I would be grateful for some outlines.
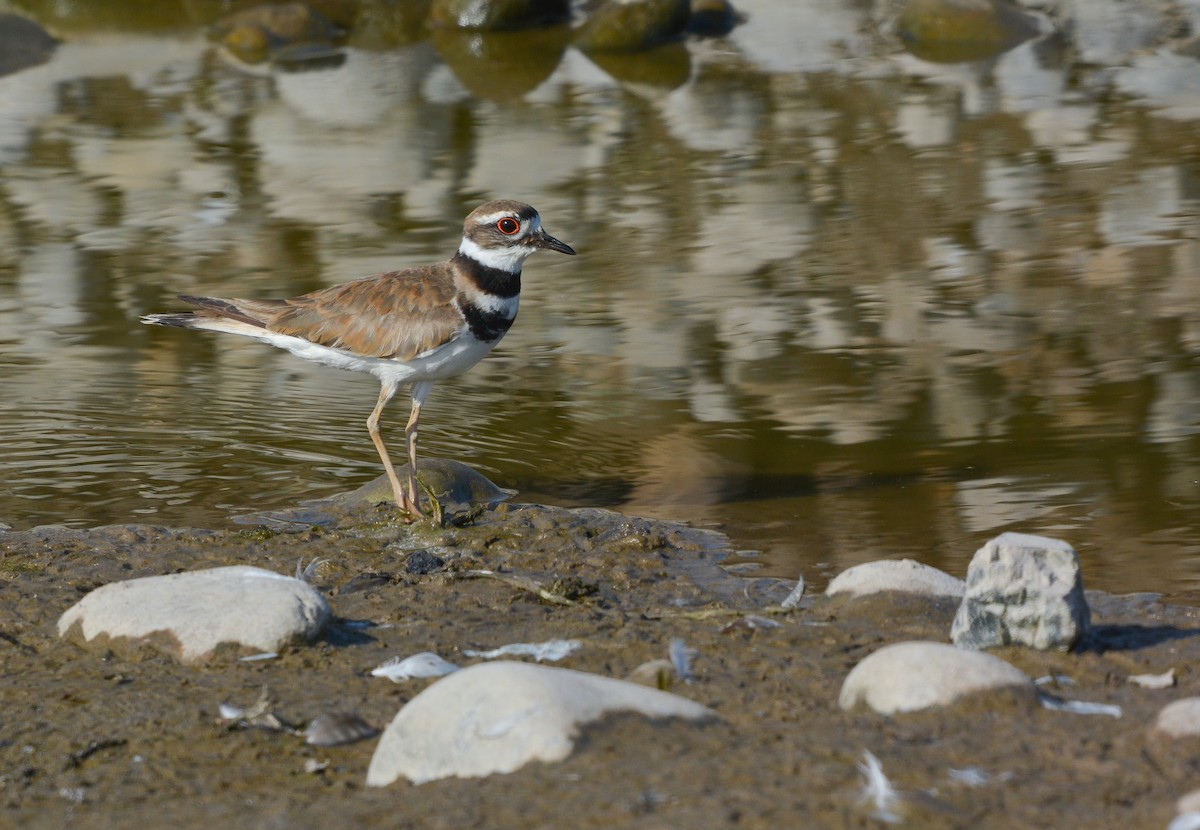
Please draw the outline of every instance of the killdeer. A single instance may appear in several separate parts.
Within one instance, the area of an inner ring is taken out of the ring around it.
[[[421,408],[436,381],[462,374],[486,356],[512,325],[518,309],[522,263],[540,248],[575,255],[574,249],[543,231],[537,210],[524,203],[500,199],[481,205],[467,216],[459,249],[448,261],[370,276],[288,299],[229,299],[180,295],[180,299],[200,308],[194,312],[149,314],[141,319],[146,324],[217,331],[252,337],[316,363],[370,373],[382,383],[378,400],[367,421],[368,432],[387,472],[397,507],[410,517],[422,515],[415,482],[417,433]],[[410,384],[412,407],[405,433],[409,464],[406,489],[402,487],[380,434],[379,421],[386,405],[405,382]]]

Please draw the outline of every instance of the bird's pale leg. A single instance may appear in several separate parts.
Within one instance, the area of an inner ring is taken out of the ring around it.
[[[423,404],[433,385],[431,381],[421,381],[413,384],[411,390],[412,408],[405,432],[409,464],[408,484],[409,488],[409,498],[419,515],[419,500],[416,490],[416,477],[417,467],[416,450],[418,434],[420,411]]]
[[[379,431],[379,421],[384,409],[396,392],[396,385],[384,383],[382,387],[377,403],[367,421],[367,428],[383,464],[390,483],[397,506],[402,512],[419,514],[419,510],[405,493],[395,471]]]

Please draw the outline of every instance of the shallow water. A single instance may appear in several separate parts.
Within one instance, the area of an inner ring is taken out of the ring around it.
[[[17,529],[44,523],[212,524],[235,514],[353,488],[381,472],[363,424],[377,394],[373,379],[310,366],[257,343],[138,325],[140,314],[179,308],[175,293],[282,297],[386,269],[443,258],[454,250],[462,218],[480,200],[505,196],[533,202],[551,232],[579,249],[576,259],[543,254],[527,263],[521,318],[495,353],[465,377],[439,385],[425,411],[422,454],[465,460],[530,500],[593,505],[723,527],[764,573],[822,581],[826,572],[873,558],[909,556],[960,573],[980,543],[1006,529],[1060,536],[1081,550],[1089,587],[1200,598],[1200,380],[1196,359],[1200,341],[1200,66],[1154,39],[1158,30],[1103,15],[1154,13],[1098,0],[1065,38],[1042,37],[986,62],[933,65],[910,56],[861,5],[741,2],[749,19],[726,40],[694,42],[658,63],[687,70],[614,79],[615,67],[568,48],[543,78],[474,75],[443,41],[346,47],[341,65],[300,72],[234,65],[203,37],[202,20],[139,27],[48,19],[63,42],[48,63],[0,78],[0,518]],[[399,399],[388,412],[395,437],[407,412]]]

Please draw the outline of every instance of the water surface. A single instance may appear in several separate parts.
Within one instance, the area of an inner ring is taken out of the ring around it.
[[[11,526],[129,522],[192,525],[353,488],[381,472],[363,424],[378,391],[373,379],[313,366],[254,342],[138,325],[140,314],[179,308],[176,293],[280,297],[451,254],[466,212],[483,200],[504,196],[533,202],[552,233],[578,248],[578,258],[542,255],[527,262],[519,321],[495,353],[466,376],[437,386],[423,416],[422,453],[468,461],[529,499],[617,509],[723,527],[764,573],[813,579],[869,558],[909,556],[961,574],[976,547],[1005,529],[1062,537],[1082,552],[1089,587],[1200,597],[1200,373],[1200,94],[1197,61],[1104,13],[1154,14],[1095,0],[1066,36],[1046,35],[986,61],[936,65],[909,55],[864,4],[741,2],[748,19],[725,40],[687,42],[680,72],[614,77],[610,66],[569,48],[538,78],[473,77],[435,40],[344,47],[341,65],[298,71],[236,65],[205,38],[203,25],[60,25],[61,45],[47,63],[0,79],[0,519]],[[398,398],[387,419],[396,449],[407,406]]]

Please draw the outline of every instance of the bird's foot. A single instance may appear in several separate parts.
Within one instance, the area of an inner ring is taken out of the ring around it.
[[[417,479],[418,483],[428,499],[430,513],[427,517],[432,525],[436,527],[445,527],[445,510],[440,500],[431,488],[424,482]]]

